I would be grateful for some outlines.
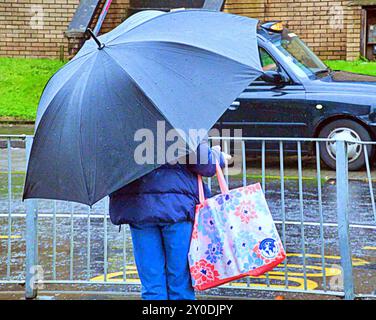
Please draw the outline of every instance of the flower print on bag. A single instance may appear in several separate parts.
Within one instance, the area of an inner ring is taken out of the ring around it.
[[[221,194],[216,196],[215,199],[217,203],[219,206],[219,210],[224,211],[224,210],[228,211],[235,210],[236,206],[239,205],[240,201],[238,200],[241,198],[242,194],[238,192],[234,192],[233,194]]]
[[[260,184],[258,183],[256,184],[255,184],[244,187],[243,191],[244,195],[248,196],[261,191],[262,189]]]
[[[219,238],[217,238],[212,242],[208,244],[208,248],[206,252],[205,251],[206,259],[209,261],[214,264],[222,257],[223,253],[223,245]]]
[[[246,261],[243,265],[243,270],[240,271],[242,272],[247,272],[251,270],[255,269],[263,265],[264,263],[264,261],[254,252],[253,252],[248,255],[247,263]]]
[[[257,241],[250,232],[240,231],[236,236],[234,240],[233,247],[235,253],[238,258],[243,259],[249,255],[252,251],[255,245],[259,243]]]
[[[200,211],[200,218],[201,220],[198,226],[198,232],[202,233],[202,235],[210,236],[208,237],[211,238],[216,235],[217,231],[216,225],[215,224],[215,220],[210,209],[211,208],[206,207]]]
[[[215,197],[215,201],[218,206],[218,209],[222,211],[223,209],[224,211],[224,203],[225,205],[226,201],[228,201],[230,197],[229,195],[224,195],[220,194]]]
[[[198,240],[198,225],[196,220],[197,220],[196,218],[193,226],[192,235],[192,239],[196,240],[197,238]]]
[[[189,264],[192,277],[192,285],[199,290],[205,290],[234,279],[240,278],[248,274],[259,276],[270,270],[287,257],[284,250],[260,185],[253,186],[230,190],[228,194],[221,194],[205,200],[205,204],[197,208],[198,234],[193,234],[194,241],[191,241],[189,257]]]
[[[240,205],[236,207],[235,211],[235,215],[239,217],[243,223],[249,223],[251,219],[257,218],[257,213],[255,209],[255,204],[250,202],[251,201],[245,201],[243,200],[240,204]]]
[[[199,286],[205,284],[205,283],[214,281],[218,280],[220,275],[218,271],[216,270],[214,265],[210,263],[203,259],[199,260],[201,261],[194,262],[196,263],[190,268],[191,275],[195,286]]]

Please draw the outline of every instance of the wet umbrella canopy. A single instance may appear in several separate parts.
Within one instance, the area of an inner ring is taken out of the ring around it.
[[[158,132],[158,121],[164,121],[166,130],[177,128],[188,144],[187,152],[196,148],[199,141],[189,138],[189,129],[202,129],[209,130],[249,83],[261,75],[262,71],[259,59],[256,34],[257,20],[223,13],[200,10],[189,10],[166,13],[155,11],[146,11],[134,15],[112,31],[95,39],[88,40],[78,54],[51,78],[42,95],[38,109],[36,123],[36,132],[29,162],[23,199],[40,198],[66,200],[92,205],[107,195],[158,167],[161,163],[138,164],[134,157],[134,151],[141,142],[134,138],[137,130],[145,128],[154,133]]]

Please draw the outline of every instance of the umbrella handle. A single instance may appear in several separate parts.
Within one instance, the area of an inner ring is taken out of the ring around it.
[[[98,47],[99,50],[103,49],[105,46],[105,44],[100,42],[99,40],[90,28],[86,28],[88,29],[86,30],[94,40],[97,43]]]

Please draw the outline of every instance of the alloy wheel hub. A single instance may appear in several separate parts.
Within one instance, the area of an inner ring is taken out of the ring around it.
[[[329,133],[328,139],[340,140],[351,141],[351,143],[348,143],[347,150],[348,157],[349,163],[357,160],[360,156],[362,152],[362,145],[355,142],[361,141],[360,137],[357,132],[349,128],[338,128]],[[337,159],[336,158],[336,142],[326,142],[326,148],[328,153],[333,160]]]

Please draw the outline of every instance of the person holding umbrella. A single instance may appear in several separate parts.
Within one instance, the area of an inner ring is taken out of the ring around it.
[[[214,175],[215,161],[224,163],[219,150],[209,148],[207,142],[191,139],[189,133],[191,129],[209,131],[221,116],[248,85],[263,74],[258,50],[257,35],[257,20],[224,13],[201,10],[186,10],[173,12],[145,11],[133,15],[112,31],[97,37],[92,33],[76,56],[53,76],[45,87],[38,106],[35,134],[28,163],[23,199],[50,199],[76,202],[91,206],[107,196],[111,195],[111,217],[114,224],[131,223],[136,259],[144,286],[144,298],[194,299],[194,294],[188,282],[186,254],[192,225],[192,216],[197,197],[197,174],[208,176]],[[173,157],[162,164],[156,162],[139,164],[133,156],[138,145],[134,137],[136,132],[146,129],[153,134],[158,132],[158,124],[162,120],[167,130],[179,129],[179,135],[188,146],[186,154],[195,152],[210,161],[172,165]],[[155,275],[161,267],[167,255],[168,262],[165,271]],[[169,283],[163,286],[163,272]],[[150,267],[142,268],[147,257]],[[171,276],[175,269],[178,277]],[[159,250],[154,249],[159,242]]]
[[[142,284],[142,299],[149,300],[191,300],[196,298],[192,287],[188,262],[188,254],[194,219],[195,207],[199,202],[199,196],[197,175],[210,177],[216,174],[216,160],[223,166],[229,156],[221,153],[220,145],[210,148],[206,140],[198,146],[197,154],[193,162],[189,156],[186,164],[166,164],[132,183],[118,190],[110,195],[110,214],[112,222],[117,225],[129,223],[133,242],[133,251],[139,276]],[[209,196],[209,191],[206,187],[206,195]]]

